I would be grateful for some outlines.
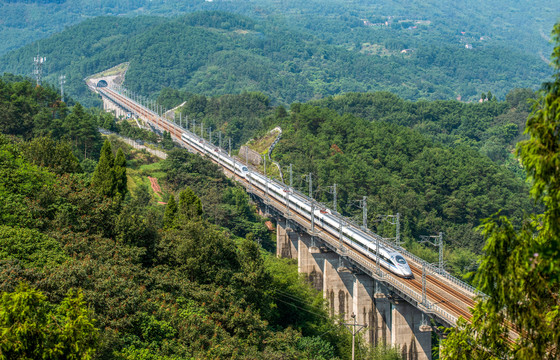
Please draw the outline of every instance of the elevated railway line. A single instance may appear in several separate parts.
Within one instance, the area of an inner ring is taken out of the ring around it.
[[[483,295],[467,284],[445,272],[440,272],[438,268],[413,255],[401,247],[397,247],[379,236],[366,229],[362,230],[386,246],[394,248],[405,257],[414,275],[413,279],[406,279],[395,275],[385,269],[353,247],[340,241],[318,222],[312,223],[295,209],[287,207],[285,202],[279,201],[260,189],[244,178],[237,176],[224,167],[226,174],[235,178],[250,193],[269,207],[270,211],[291,224],[290,226],[306,232],[312,236],[321,239],[328,251],[335,252],[342,257],[350,270],[367,274],[391,290],[394,295],[405,300],[438,322],[450,326],[455,326],[458,318],[461,316],[467,319],[471,319],[470,308],[474,307],[476,297]],[[169,132],[174,140],[185,145],[180,136],[188,130],[162,117],[114,89],[106,87],[94,89],[100,94],[132,114],[142,119],[161,132]],[[344,219],[347,226],[360,227],[347,219]],[[191,147],[191,151],[200,152]],[[277,181],[270,178],[270,182]]]

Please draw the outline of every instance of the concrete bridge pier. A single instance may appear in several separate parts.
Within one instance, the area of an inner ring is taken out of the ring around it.
[[[391,315],[392,305],[388,297],[389,291],[381,282],[375,280],[374,287],[374,315],[373,326],[368,329],[369,333],[370,342],[377,346],[378,345],[383,345],[385,346],[392,345],[392,322],[391,324],[392,317]]]
[[[117,118],[122,117],[120,116],[126,117],[127,113],[122,107],[116,104],[112,101],[106,97],[102,97],[103,107],[104,110],[108,112],[113,112]]]
[[[298,246],[299,238],[298,234],[293,231],[289,226],[289,221],[282,219],[277,222],[277,244],[276,253],[277,257],[293,259],[298,259]]]
[[[351,317],[352,313],[356,315],[357,323],[368,327],[361,333],[366,341],[373,345],[381,345],[394,346],[399,348],[404,359],[409,360],[432,360],[431,332],[426,330],[432,329],[423,323],[422,312],[412,305],[397,296],[383,283],[363,273],[356,273],[355,269],[337,253],[330,251],[319,238],[315,238],[306,233],[299,233],[292,230],[285,219],[279,219],[277,227],[277,256],[286,258],[297,259],[299,272],[305,274],[311,285],[316,289],[323,292],[323,296],[327,301],[332,316],[340,316],[341,320],[348,323],[354,321]]]
[[[325,270],[324,263],[325,256],[329,256],[325,249],[320,249],[317,245],[318,241],[313,239],[312,237],[304,233],[302,234],[297,234],[298,240],[298,250],[297,254],[298,264],[298,272],[305,274],[310,284],[318,291],[324,291],[324,283],[323,279]]]
[[[392,304],[392,330],[391,332],[392,340],[391,344],[399,346],[402,357],[407,360],[432,360],[432,354],[431,331],[421,331],[422,321],[423,317],[421,311],[407,302],[399,298],[395,298]]]
[[[374,300],[374,280],[369,276],[362,274],[355,274],[352,292],[353,312],[356,316],[357,323],[360,324],[366,325],[366,327],[363,331],[363,336],[367,343],[375,345],[376,341],[374,330],[375,328],[376,312]]]
[[[341,257],[335,253],[326,253],[324,259],[323,288],[323,295],[328,302],[331,310],[331,315],[340,316],[345,322],[349,322],[354,309],[353,295],[355,275],[350,270],[345,267],[344,261],[341,261]]]

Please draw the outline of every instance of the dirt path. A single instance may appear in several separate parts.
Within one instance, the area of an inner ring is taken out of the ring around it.
[[[158,183],[158,182],[157,178],[155,178],[148,176],[148,178],[151,184],[152,189],[155,193],[159,194],[161,193],[161,189]]]
[[[158,183],[158,182],[157,178],[155,178],[148,176],[153,192],[161,196],[161,189]],[[156,202],[159,204],[166,205],[167,203],[160,201]]]

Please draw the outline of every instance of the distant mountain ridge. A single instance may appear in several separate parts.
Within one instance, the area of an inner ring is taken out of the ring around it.
[[[416,49],[413,53],[388,56],[368,55],[326,42],[308,33],[269,22],[224,12],[199,12],[175,18],[149,17],[103,17],[86,20],[34,45],[29,45],[5,55],[0,60],[0,71],[28,75],[32,73],[32,60],[39,46],[42,55],[48,59],[44,69],[46,81],[56,84],[61,73],[67,76],[67,89],[79,100],[87,102],[88,93],[82,81],[85,77],[123,62],[131,62],[125,83],[128,88],[145,96],[156,95],[164,86],[209,95],[258,91],[270,97],[273,103],[303,102],[348,92],[391,91],[406,99],[452,99],[460,95],[465,100],[476,100],[481,92],[491,90],[494,95],[503,98],[510,89],[517,87],[535,88],[550,75],[550,70],[545,64],[522,52],[497,46],[482,47],[472,51],[445,44],[436,49],[428,47]]]

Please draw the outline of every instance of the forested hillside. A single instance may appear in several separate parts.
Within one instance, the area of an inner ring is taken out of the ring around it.
[[[154,96],[166,87],[208,95],[239,93],[245,91],[260,91],[269,97],[273,103],[302,102],[348,92],[390,91],[407,99],[448,99],[479,100],[481,92],[490,92],[502,99],[511,88],[534,88],[550,75],[550,71],[546,64],[535,57],[520,50],[491,43],[471,50],[446,42],[436,47],[421,40],[412,52],[400,53],[410,45],[398,41],[394,43],[390,34],[379,35],[387,30],[365,29],[373,33],[365,37],[382,44],[378,47],[359,39],[353,44],[338,44],[306,30],[289,26],[280,21],[268,21],[220,12],[200,12],[176,18],[139,17],[135,18],[109,17],[89,19],[52,37],[3,56],[0,60],[0,70],[28,75],[32,70],[32,60],[39,46],[42,55],[48,59],[44,69],[46,79],[56,84],[59,74],[67,75],[67,88],[82,102],[93,103],[83,81],[85,77],[124,62],[130,62],[125,84],[128,88],[145,96]],[[419,31],[430,34],[430,27],[422,25]]]
[[[333,111],[304,104],[293,104],[290,115],[277,120],[283,130],[282,139],[275,148],[273,157],[285,167],[291,163],[300,175],[312,172],[315,196],[318,200],[329,203],[333,200],[328,188],[336,182],[338,191],[338,210],[360,219],[361,211],[355,202],[363,196],[368,196],[368,221],[370,227],[386,237],[395,237],[395,227],[385,222],[377,222],[377,215],[401,214],[401,235],[411,249],[415,249],[420,235],[431,235],[443,230],[448,248],[446,257],[449,261],[449,267],[459,274],[471,265],[468,253],[479,253],[483,245],[482,238],[475,230],[481,220],[500,210],[515,219],[521,219],[524,212],[533,208],[524,181],[515,177],[513,173],[499,166],[472,148],[462,145],[451,147],[439,144],[416,131],[385,122],[370,122],[348,114],[340,115]],[[300,189],[307,189],[304,179],[299,176],[294,176]]]
[[[548,40],[549,30],[558,19],[559,5],[556,0],[519,0],[514,3],[507,1],[451,3],[443,0],[432,0],[412,3],[402,0],[368,1],[351,2],[340,0],[316,1],[289,0],[280,2],[268,0],[226,1],[141,0],[132,2],[127,0],[113,0],[100,2],[91,0],[11,0],[0,3],[0,37],[5,40],[0,46],[0,55],[40,38],[46,37],[88,18],[103,15],[154,15],[173,16],[202,10],[225,11],[261,18],[269,22],[287,23],[292,27],[311,32],[325,40],[338,45],[372,43],[372,37],[379,44],[384,44],[388,41],[394,44],[403,43],[412,48],[423,42],[432,47],[442,43],[464,44],[469,43],[477,45],[488,41],[498,43],[504,47],[521,48],[524,52],[536,55],[544,51],[545,58],[549,48]],[[421,31],[419,25],[429,25],[430,32]]]
[[[423,101],[413,102],[404,100],[393,94],[385,92],[362,94],[356,93],[322,99],[311,104],[336,110],[341,115],[347,113],[372,121],[402,125],[416,130],[428,136],[435,141],[452,147],[462,145],[473,147],[499,164],[506,164],[510,170],[520,173],[520,177],[524,178],[518,162],[512,153],[516,143],[522,139],[526,121],[536,95],[531,89],[515,89],[506,94],[506,101],[499,101],[490,93],[484,94],[485,100],[481,103],[463,103],[455,100],[439,101]]]
[[[110,117],[92,114],[78,104],[68,110],[51,89],[32,86],[29,82],[13,82],[5,76],[0,82],[0,105],[3,120],[0,137],[0,303],[0,354],[9,358],[35,358],[47,354],[108,359],[181,359],[223,358],[236,359],[327,359],[348,357],[348,334],[329,319],[322,298],[301,281],[295,267],[263,251],[257,243],[269,244],[268,232],[243,191],[228,179],[212,164],[182,150],[171,150],[166,161],[157,163],[145,153],[132,150],[115,139],[103,140],[98,134],[81,162],[75,155],[85,153],[82,137],[58,130],[88,122],[108,124]],[[161,178],[166,204],[157,204],[152,193],[140,183],[147,174]],[[12,123],[25,124],[25,128],[7,126]]]
[[[303,176],[313,173],[314,197],[328,205],[332,204],[331,185],[337,183],[339,211],[360,221],[362,213],[356,201],[368,195],[368,221],[370,227],[386,237],[394,237],[395,227],[385,222],[378,223],[378,215],[401,213],[401,234],[409,248],[435,261],[434,253],[415,245],[420,236],[444,232],[447,246],[445,258],[449,260],[449,269],[459,275],[472,269],[474,259],[483,246],[482,237],[475,229],[483,219],[500,210],[516,219],[522,218],[523,213],[532,209],[522,168],[511,153],[514,144],[522,135],[530,105],[527,100],[535,95],[529,89],[517,89],[508,94],[507,101],[490,100],[482,103],[466,104],[457,101],[409,102],[389,93],[353,94],[330,98],[307,104],[293,103],[288,111],[283,106],[273,107],[261,93],[208,97],[165,89],[159,99],[160,103],[172,106],[185,102],[180,110],[183,119],[188,117],[191,125],[195,120],[197,133],[200,123],[213,130],[213,141],[217,144],[217,132],[222,131],[222,139],[231,138],[235,148],[279,125],[283,130],[282,137],[271,156],[282,165],[287,182],[287,167],[293,163],[294,184],[307,194],[307,184]]]

